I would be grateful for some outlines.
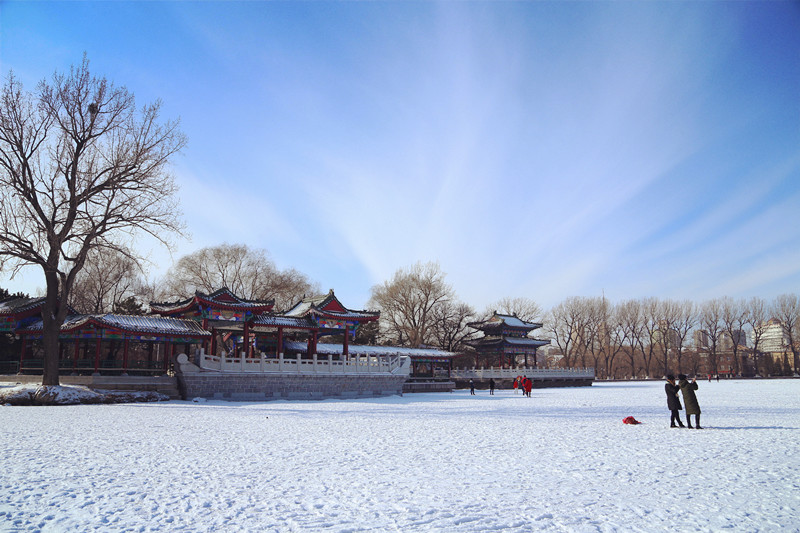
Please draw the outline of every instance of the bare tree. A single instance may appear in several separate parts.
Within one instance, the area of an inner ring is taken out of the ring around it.
[[[51,81],[42,80],[34,93],[26,92],[12,73],[3,87],[0,103],[0,257],[14,272],[25,265],[38,265],[44,273],[46,289],[43,311],[44,385],[58,385],[59,334],[76,276],[83,268],[89,253],[95,249],[128,252],[124,242],[139,232],[145,232],[164,242],[163,233],[181,230],[175,198],[176,185],[167,170],[169,161],[186,143],[177,121],[159,122],[160,102],[147,105],[137,112],[133,95],[125,89],[90,74],[85,56],[80,66],[71,68],[68,75],[54,74]]]
[[[526,322],[535,322],[542,319],[543,311],[541,307],[532,299],[525,297],[504,297],[493,304],[489,305],[484,313],[485,318],[490,317],[494,311],[503,314],[512,315]]]
[[[608,310],[605,298],[583,298],[584,317],[581,337],[584,350],[584,356],[589,356],[591,360],[591,365],[603,377],[607,377],[607,368],[600,364],[608,352],[608,348],[610,344],[608,326]],[[584,358],[583,367],[587,366]]]
[[[679,319],[680,310],[678,302],[669,299],[660,301],[657,308],[657,324],[655,332],[655,340],[660,349],[664,375],[669,374],[669,362],[670,352],[674,349],[677,344],[677,338],[676,325]]]
[[[638,343],[642,354],[646,375],[649,379],[651,376],[651,366],[654,357],[660,323],[660,314],[661,302],[656,298],[648,298],[642,301],[643,317],[643,326],[642,335],[637,338]]]
[[[621,353],[626,352],[626,347],[632,348],[631,335],[631,330],[626,321],[629,320],[628,310],[621,304],[614,306],[607,321],[608,327],[608,344],[605,350],[605,371],[607,377],[615,378],[616,374],[614,364],[616,357]]]
[[[685,347],[690,333],[695,327],[698,318],[695,304],[687,299],[676,303],[677,309],[676,319],[673,325],[675,333],[675,349],[678,371],[682,373],[682,362]]]
[[[142,270],[138,261],[129,253],[121,253],[116,250],[104,251],[97,249],[88,254],[84,267],[76,276],[71,295],[71,305],[80,312],[97,314],[111,312],[121,307],[123,301],[143,294]]]
[[[710,368],[713,374],[719,374],[719,348],[722,335],[724,331],[722,323],[722,306],[719,299],[713,299],[700,304],[699,322],[703,332],[708,338],[707,356]]]
[[[575,365],[577,356],[575,346],[580,343],[581,336],[580,331],[583,326],[583,319],[584,311],[581,299],[577,297],[570,297],[553,308],[549,313],[545,323],[548,330],[551,334],[555,343],[562,353],[563,366],[570,367]]]
[[[631,377],[637,376],[637,354],[636,349],[637,339],[643,338],[644,330],[642,303],[638,300],[627,300],[618,305],[616,308],[617,321],[624,337],[629,341],[628,348],[623,350],[628,361],[631,371]]]
[[[433,317],[432,334],[437,346],[443,350],[453,352],[459,351],[465,348],[465,341],[474,337],[475,331],[466,325],[477,317],[473,308],[465,303],[453,301],[446,301],[433,309]]]
[[[318,285],[310,281],[305,275],[294,269],[280,270],[269,257],[267,251],[262,249],[252,249],[244,244],[226,244],[203,248],[181,258],[167,273],[164,284],[166,291],[159,297],[163,299],[182,298],[192,295],[197,291],[209,293],[225,287],[244,299],[263,300],[275,299],[275,309],[285,310],[308,294],[320,293]]]
[[[735,374],[740,374],[744,366],[740,360],[739,352],[741,336],[748,321],[748,309],[745,300],[735,300],[729,297],[726,297],[721,300],[722,312],[721,317],[723,328],[731,340],[732,344],[733,365]]]
[[[395,339],[398,344],[415,347],[434,342],[433,334],[435,311],[438,307],[454,299],[454,294],[438,264],[430,263],[417,263],[409,268],[397,270],[391,280],[372,287],[370,305],[381,311],[381,320],[385,333]]]
[[[752,349],[754,366],[757,374],[759,374],[759,362],[760,352],[759,348],[761,344],[765,331],[765,325],[767,318],[767,306],[765,301],[761,298],[757,297],[753,297],[746,303],[747,311],[747,323],[751,329],[751,339],[753,344]]]
[[[777,297],[773,305],[772,314],[780,321],[788,342],[788,346],[793,356],[792,366],[797,374],[799,364],[800,344],[796,330],[800,319],[800,297],[795,294],[784,294]],[[784,373],[789,367],[787,356],[788,355],[784,350]]]

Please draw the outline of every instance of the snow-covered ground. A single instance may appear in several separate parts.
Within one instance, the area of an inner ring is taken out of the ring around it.
[[[536,389],[530,399],[503,390],[490,397],[487,391],[419,394],[377,399],[254,403],[192,402],[44,407],[0,407],[0,531],[736,531],[797,531],[800,526],[800,380],[733,381],[701,382],[698,393],[704,430],[670,429],[663,382],[599,383],[590,388]],[[620,421],[631,414],[644,424],[630,427]]]

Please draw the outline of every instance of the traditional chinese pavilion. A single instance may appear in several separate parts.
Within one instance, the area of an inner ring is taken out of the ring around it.
[[[274,301],[248,300],[238,297],[225,287],[210,294],[197,291],[193,297],[169,303],[150,303],[151,312],[162,316],[199,322],[204,330],[209,332],[209,340],[203,345],[207,352],[216,353],[220,342],[224,344],[226,351],[235,351],[238,346],[250,346],[250,327],[255,319],[273,310]]]
[[[152,315],[140,316],[112,314],[84,315],[71,312],[62,326],[59,338],[60,368],[63,374],[92,375],[174,374],[182,387],[182,395],[229,399],[312,398],[401,393],[410,373],[412,381],[441,382],[452,388],[449,378],[452,354],[433,349],[416,349],[385,346],[360,346],[351,344],[360,325],[380,319],[379,312],[349,309],[330,291],[326,294],[302,299],[284,313],[273,313],[274,301],[246,300],[224,288],[209,294],[199,292],[187,299],[163,303],[151,303]],[[44,299],[18,299],[0,304],[0,321],[5,331],[14,333],[21,343],[18,371],[22,373],[40,373],[43,364],[41,307]],[[325,343],[319,341],[325,336],[331,338]]]
[[[97,373],[102,372],[120,374],[135,373],[154,374],[167,372],[171,356],[178,350],[187,351],[190,346],[204,342],[210,335],[195,322],[152,316],[138,316],[111,314],[91,315],[71,314],[66,319],[59,334],[59,371],[77,373],[88,372]],[[21,324],[14,332],[21,338],[21,346],[18,372],[40,372],[43,366],[41,343],[43,324],[40,315]]]
[[[305,320],[313,324],[316,328],[312,333],[312,341],[309,345],[309,353],[316,352],[318,337],[328,335],[343,335],[343,356],[349,355],[349,344],[352,336],[354,338],[358,327],[364,323],[379,320],[380,312],[347,309],[336,297],[332,289],[325,295],[303,299],[283,314],[283,317]]]
[[[18,329],[28,325],[40,318],[41,314],[41,309],[45,302],[45,297],[40,297],[36,298],[13,298],[0,303],[0,332],[13,333]]]
[[[211,332],[211,345],[204,347],[208,353],[216,354],[220,349],[235,353],[245,351],[247,356],[261,352],[277,356],[285,351],[284,340],[304,340],[306,344],[305,354],[315,354],[319,337],[327,335],[343,335],[343,356],[348,356],[350,340],[361,323],[378,320],[380,313],[347,309],[336,297],[333,290],[324,295],[304,298],[284,313],[277,314],[272,312],[274,301],[246,300],[238,297],[225,287],[211,294],[198,293],[192,298],[171,303],[151,303],[151,310],[157,314],[201,322],[203,329]]]
[[[491,317],[484,321],[468,323],[469,327],[483,331],[484,337],[468,342],[478,353],[478,357],[482,357],[486,361],[498,361],[499,366],[503,367],[507,365],[517,366],[518,357],[523,356],[526,368],[530,357],[532,357],[534,367],[538,366],[536,353],[539,347],[549,344],[550,340],[542,340],[530,337],[529,334],[534,330],[542,327],[542,323],[526,322],[513,315],[506,315],[495,312]]]

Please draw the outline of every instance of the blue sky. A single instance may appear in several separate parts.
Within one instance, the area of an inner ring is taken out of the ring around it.
[[[208,245],[240,242],[268,250],[278,266],[298,268],[354,308],[366,305],[371,287],[417,261],[438,261],[460,298],[480,309],[504,296],[527,296],[547,308],[567,297],[605,295],[614,301],[648,296],[688,298],[771,296],[800,289],[800,4],[792,2],[9,2],[0,3],[0,72],[12,70],[30,88],[57,69],[63,72],[87,53],[92,70],[135,92],[139,104],[162,98],[166,117],[180,117],[190,143],[174,166],[191,239],[179,241],[174,258]],[[44,283],[35,271],[3,285],[32,292]],[[169,268],[172,258],[161,249],[151,251],[154,277]]]

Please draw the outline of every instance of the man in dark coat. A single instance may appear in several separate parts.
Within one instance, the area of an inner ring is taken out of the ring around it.
[[[670,427],[685,427],[680,419],[679,412],[682,408],[680,400],[678,396],[678,392],[680,389],[675,383],[674,375],[668,374],[666,377],[667,382],[665,386],[668,407],[671,412],[671,423]]]
[[[686,375],[681,374],[679,377],[679,381],[678,385],[682,393],[684,402],[687,419],[687,426],[692,429],[691,416],[694,413],[696,422],[695,427],[698,429],[702,429],[699,423],[701,411],[694,391],[698,390],[699,386],[696,382],[696,378],[689,382]]]

